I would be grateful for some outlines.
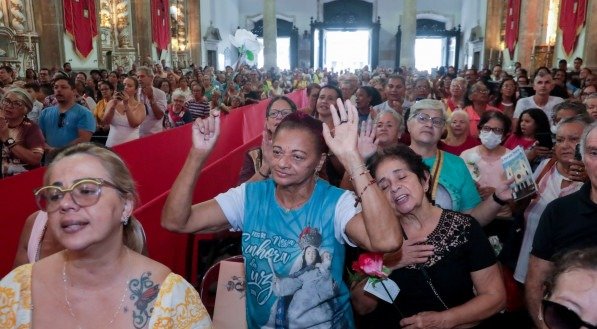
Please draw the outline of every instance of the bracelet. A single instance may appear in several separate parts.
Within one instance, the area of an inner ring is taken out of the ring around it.
[[[362,172],[357,176],[361,176],[369,173],[371,172],[369,170],[365,170]],[[351,183],[355,177],[351,175],[351,178],[350,176],[349,180]]]
[[[376,183],[377,183],[376,179],[372,179],[363,189],[361,193],[355,198],[355,202],[354,207],[355,207],[360,203],[362,202],[362,197],[368,188],[370,186]]]
[[[493,200],[498,204],[501,206],[503,206],[507,204],[507,201],[506,201],[499,199],[495,192],[492,195]]]
[[[269,178],[269,175],[266,175],[261,172],[260,170],[261,169],[257,170],[258,174],[264,178],[267,178],[265,179]]]
[[[359,169],[363,168],[366,169],[366,164],[362,164],[354,168],[353,167],[351,171],[350,172],[350,176],[354,176],[353,174]]]

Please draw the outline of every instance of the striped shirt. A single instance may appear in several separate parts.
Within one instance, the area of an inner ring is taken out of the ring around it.
[[[204,101],[199,102],[194,99],[190,100],[188,100],[185,104],[185,110],[189,112],[191,115],[193,120],[197,119],[198,117],[203,118],[209,116],[210,111],[210,107],[208,103]]]

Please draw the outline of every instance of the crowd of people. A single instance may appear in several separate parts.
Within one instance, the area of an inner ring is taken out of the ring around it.
[[[86,142],[113,146],[185,124],[192,124],[192,147],[162,211],[162,225],[173,232],[192,233],[225,229],[241,231],[246,276],[247,322],[250,328],[381,328],[400,325],[405,328],[497,328],[515,324],[519,327],[558,328],[557,321],[594,327],[597,322],[590,310],[597,295],[594,260],[597,235],[597,80],[579,57],[570,72],[565,61],[553,70],[542,66],[531,75],[517,63],[511,75],[498,65],[489,70],[441,68],[435,76],[407,69],[363,68],[350,73],[308,69],[289,71],[256,69],[244,66],[217,71],[211,67],[171,69],[159,64],[107,71],[73,72],[68,62],[59,70],[29,70],[23,79],[15,77],[11,67],[1,67],[0,133],[3,178],[49,163],[43,187],[34,192],[40,211],[28,218],[14,266],[39,261],[39,266],[17,267],[1,283],[17,291],[24,277],[34,282],[34,300],[46,306],[28,312],[22,323],[55,323],[50,314],[64,314],[75,327],[84,318],[99,318],[77,304],[91,286],[100,290],[98,304],[108,325],[127,322],[125,306],[139,294],[147,297],[145,308],[130,305],[136,325],[171,319],[166,301],[194,309],[191,324],[210,325],[202,304],[187,282],[143,256],[143,228],[130,216],[137,195],[129,173],[113,152]],[[220,116],[268,98],[261,146],[248,151],[240,173],[239,186],[202,203],[192,205],[192,196],[202,168],[220,135]],[[383,253],[384,264],[402,291],[391,305],[366,291],[364,280],[347,280],[346,265],[365,252]],[[522,148],[532,168],[537,190],[532,196],[515,201],[501,158],[517,146]],[[303,89],[309,103],[302,109],[284,94]],[[59,291],[40,291],[42,286],[54,284]],[[52,295],[64,295],[65,301],[49,301]],[[194,296],[185,300],[167,290]],[[136,264],[130,268],[117,270],[124,262]],[[575,296],[565,289],[586,289]],[[132,283],[144,284],[136,291]]]

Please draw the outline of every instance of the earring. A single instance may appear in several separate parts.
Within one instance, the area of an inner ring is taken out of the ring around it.
[[[123,225],[124,226],[128,225],[128,224],[130,217],[131,216],[124,218],[121,220],[121,222]]]
[[[429,188],[427,185],[424,189],[425,192],[427,192]]]

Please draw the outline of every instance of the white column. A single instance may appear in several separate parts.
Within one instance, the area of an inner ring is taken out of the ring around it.
[[[276,47],[277,31],[277,24],[276,17],[275,0],[264,0],[263,19],[263,29],[264,51],[264,65],[266,69],[277,66],[277,51]]]
[[[402,17],[401,22],[402,37],[401,41],[400,62],[400,66],[413,67],[414,69],[415,61],[415,51],[416,29],[417,1],[415,0],[404,0]]]

